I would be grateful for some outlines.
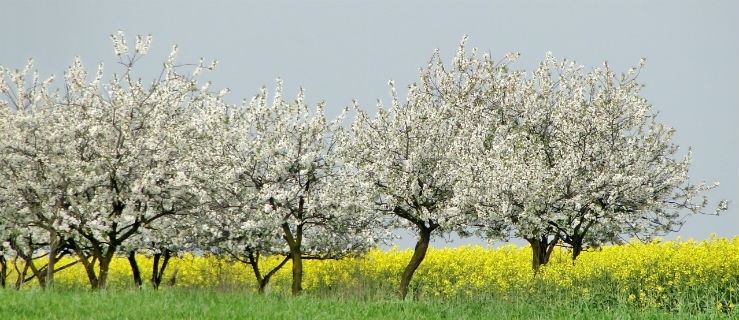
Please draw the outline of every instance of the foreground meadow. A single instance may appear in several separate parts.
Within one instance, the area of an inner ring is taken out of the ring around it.
[[[731,318],[727,315],[714,312],[697,314],[691,313],[671,313],[660,310],[642,310],[621,306],[606,310],[591,307],[574,302],[566,304],[554,304],[539,300],[531,301],[505,301],[489,299],[454,299],[450,300],[432,299],[420,301],[374,300],[369,301],[351,298],[323,298],[307,296],[287,297],[280,295],[260,295],[245,293],[174,289],[156,291],[145,289],[136,290],[89,292],[67,291],[44,292],[36,290],[28,290],[19,292],[0,290],[0,319],[7,319],[315,319],[700,319]]]
[[[133,304],[141,308],[181,310],[193,317],[209,309],[221,318],[229,317],[221,307],[243,314],[254,314],[253,303],[280,319],[296,312],[311,318],[342,316],[359,318],[390,314],[402,318],[437,314],[457,318],[470,313],[472,318],[501,314],[524,318],[556,316],[563,311],[562,317],[633,318],[639,315],[731,318],[739,316],[739,236],[732,239],[715,238],[704,241],[634,242],[583,253],[573,265],[566,250],[555,252],[550,262],[536,276],[531,270],[529,248],[512,246],[490,249],[477,246],[431,250],[414,278],[411,294],[415,302],[398,303],[394,298],[402,269],[412,254],[410,250],[372,251],[364,256],[336,261],[308,261],[305,266],[304,296],[294,300],[285,297],[290,287],[289,264],[276,274],[263,297],[250,293],[256,291],[254,276],[247,265],[214,257],[186,254],[170,262],[164,277],[174,283],[174,288],[132,290],[131,270],[126,259],[121,257],[113,262],[108,292],[77,294],[88,286],[83,267],[76,265],[57,273],[55,293],[39,291],[31,281],[19,292],[3,290],[3,312],[20,312],[11,308],[23,308],[24,302],[33,304],[35,312],[50,311],[96,303],[124,310]],[[141,255],[140,262],[144,279],[150,277],[152,260]],[[277,263],[279,258],[266,261],[266,266]],[[8,280],[15,278],[12,270]]]

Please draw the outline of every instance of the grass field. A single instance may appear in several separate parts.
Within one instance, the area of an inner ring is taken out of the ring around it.
[[[664,311],[617,307],[609,309],[600,309],[576,302],[566,303],[552,303],[541,301],[504,301],[485,299],[453,300],[432,299],[421,301],[395,301],[391,300],[365,301],[355,299],[325,298],[302,296],[295,298],[278,295],[261,296],[250,293],[216,292],[201,290],[193,291],[178,289],[170,289],[161,291],[145,290],[108,291],[104,292],[70,291],[45,292],[37,290],[14,291],[0,290],[0,319],[722,319],[731,319],[730,315],[711,312],[699,314],[687,313],[669,313]]]

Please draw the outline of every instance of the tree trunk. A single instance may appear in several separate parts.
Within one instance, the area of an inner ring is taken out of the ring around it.
[[[541,266],[546,264],[550,258],[546,254],[547,243],[542,243],[541,239],[531,238],[525,238],[530,243],[532,251],[532,269],[536,272],[538,272]]]
[[[91,288],[94,289],[98,287],[98,277],[95,272],[94,267],[97,260],[94,256],[90,261],[90,256],[82,250],[73,242],[72,244],[74,247],[80,262],[82,263],[88,278]]]
[[[46,285],[49,289],[53,287],[55,267],[56,263],[56,253],[58,249],[59,244],[59,240],[58,235],[53,229],[49,233],[50,238],[49,247],[48,260],[46,272]]]
[[[257,280],[258,286],[258,294],[264,294],[269,281],[269,278],[263,278]]]
[[[25,263],[28,265],[32,272],[34,277],[36,277],[40,287],[43,289],[46,289],[46,279],[44,274],[43,276],[38,268],[36,268],[36,267],[32,256],[29,256],[29,260]]]
[[[415,272],[425,257],[430,243],[430,236],[432,229],[422,225],[419,225],[419,239],[415,247],[413,255],[410,261],[406,267],[402,275],[399,291],[399,297],[402,301],[406,298],[411,280]]]
[[[259,269],[259,254],[254,254],[253,252],[249,252],[248,257],[248,263],[252,268],[253,273],[257,281],[258,287],[258,294],[264,294],[265,290],[270,278],[269,274],[263,278]]]
[[[583,247],[583,240],[579,237],[573,237],[573,240],[571,244],[572,246],[572,262],[574,266],[575,261],[582,252],[584,248]]]
[[[128,258],[129,263],[131,268],[133,277],[134,285],[137,288],[141,288],[142,284],[142,280],[140,270],[136,260],[136,251],[132,249],[129,253]]]
[[[302,252],[298,251],[291,254],[292,258],[292,281],[291,292],[294,297],[300,294],[302,290],[303,267]]]
[[[284,234],[284,238],[287,242],[290,249],[290,257],[292,261],[292,279],[291,292],[294,297],[300,294],[302,290],[303,266],[301,245],[302,247],[302,225],[296,226],[295,236],[291,231],[288,224],[284,223],[282,226]]]
[[[94,270],[94,262],[97,260],[93,258],[92,262],[91,262],[87,259],[90,259],[86,257],[82,259],[81,259],[84,268],[89,280],[91,288],[95,289],[98,285],[98,278]]]
[[[286,256],[280,263],[269,271],[268,271],[266,275],[262,276],[259,266],[260,254],[257,252],[249,252],[248,257],[248,263],[252,268],[254,274],[257,281],[259,294],[264,294],[267,286],[272,276],[278,271],[291,259],[290,255]]]
[[[16,271],[18,274],[18,276],[16,280],[15,287],[16,290],[20,290],[23,283],[24,283],[24,279],[26,274],[29,267],[27,263],[24,263],[24,267],[23,267],[22,271],[19,271],[16,263]]]
[[[5,255],[0,255],[0,288],[6,288],[7,272],[7,262],[4,256]]]
[[[15,250],[17,255],[16,260],[16,267],[17,265],[17,259],[20,258],[24,263],[23,273],[19,273],[20,276],[16,284],[16,288],[20,288],[20,285],[21,284],[31,280],[34,278],[36,278],[41,288],[45,289],[46,282],[45,281],[46,279],[44,275],[42,275],[40,270],[36,268],[34,261],[33,253],[34,249],[30,249],[26,254],[26,251],[21,249],[21,247],[11,242],[11,247]],[[32,276],[27,279],[25,277],[29,269],[32,273]],[[28,241],[29,247],[32,248],[32,241],[29,237]],[[18,282],[21,281],[19,285]]]
[[[531,246],[532,250],[532,268],[537,274],[541,266],[546,265],[549,261],[554,248],[559,240],[559,236],[555,236],[550,242],[547,236],[543,236],[539,237],[529,237],[525,238]]]
[[[155,289],[157,289],[159,285],[160,281],[159,279],[158,281],[159,267],[159,261],[161,258],[161,253],[156,253],[153,255],[152,270],[152,276],[150,280],[150,282]]]
[[[100,248],[99,243],[95,242],[91,243],[92,249],[83,249],[74,239],[70,239],[69,244],[74,251],[78,258],[81,263],[82,263],[89,281],[91,289],[95,290],[99,288],[99,278],[95,271],[95,265],[98,261],[98,256],[102,257],[102,252]]]
[[[159,288],[163,279],[163,276],[169,261],[171,257],[170,251],[165,249],[162,253],[158,253],[154,254],[152,269],[152,277],[151,282],[154,288],[157,289]],[[159,264],[161,260],[161,265]]]
[[[107,254],[100,258],[99,262],[98,271],[99,269],[96,285],[91,288],[94,290],[101,290],[106,288],[109,270],[109,266],[112,259],[112,255]]]

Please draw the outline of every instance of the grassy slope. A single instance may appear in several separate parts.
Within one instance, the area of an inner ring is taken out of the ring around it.
[[[330,299],[307,297],[290,298],[276,295],[264,297],[251,294],[196,291],[166,290],[158,292],[149,290],[112,292],[63,291],[56,292],[0,290],[0,319],[223,319],[677,319],[716,318],[717,314],[693,315],[682,315],[630,309],[595,310],[583,305],[558,305],[540,302],[532,304],[497,301],[460,301],[429,300],[420,302],[380,301],[364,301],[348,299]]]

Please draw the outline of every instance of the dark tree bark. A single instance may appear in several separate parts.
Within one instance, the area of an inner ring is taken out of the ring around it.
[[[89,242],[86,247],[82,247],[80,243],[72,239],[67,241],[69,245],[78,257],[80,261],[83,265],[87,274],[92,290],[98,290],[105,289],[107,283],[110,263],[123,243],[138,232],[139,228],[148,223],[165,215],[164,213],[144,220],[137,220],[129,225],[120,228],[116,222],[112,224],[109,231],[105,233],[106,239],[98,239],[93,233],[81,226],[76,228],[77,233]],[[113,216],[120,216],[126,205],[116,200],[113,204]],[[95,270],[97,262],[97,275]]]
[[[6,259],[4,255],[0,255],[0,288],[6,288],[7,282],[6,284],[7,276],[7,263]]]
[[[302,247],[302,225],[297,225],[295,235],[291,232],[288,224],[285,222],[282,226],[285,240],[286,240],[290,249],[290,258],[292,261],[292,275],[291,294],[295,296],[299,295],[302,291],[303,266]]]
[[[98,273],[99,274],[98,279],[97,286],[92,289],[97,290],[105,289],[107,285],[107,282],[109,274],[109,267],[113,257],[114,257],[114,252],[109,252],[102,257],[99,262],[99,266]]]
[[[27,268],[28,267],[32,272],[32,277],[36,277],[40,287],[43,289],[46,289],[46,278],[42,275],[41,271],[37,268],[33,260],[33,256],[29,256],[25,262]],[[27,282],[24,278],[23,282]]]
[[[293,296],[297,296],[302,292],[303,264],[302,253],[298,251],[291,253],[292,267],[292,279],[291,292]]]
[[[536,274],[542,265],[546,265],[549,261],[552,253],[555,247],[559,241],[559,236],[556,236],[550,241],[546,235],[545,236],[535,237],[527,237],[525,238],[531,246],[532,250],[532,268]]]
[[[583,239],[583,237],[579,236],[573,236],[571,240],[572,252],[572,258],[573,264],[574,264],[579,255],[583,252],[584,248]]]
[[[103,244],[91,237],[88,237],[91,243],[91,247],[89,250],[81,247],[74,241],[70,241],[71,246],[73,247],[81,263],[82,263],[89,280],[92,290],[100,290],[106,288],[110,264],[120,243],[116,241],[115,245],[108,245],[104,251],[103,248],[104,244]],[[97,273],[95,271],[96,263],[98,268]]]
[[[291,259],[290,255],[285,256],[285,258],[276,266],[269,271],[263,276],[261,272],[259,266],[260,253],[258,252],[250,251],[248,255],[248,261],[240,260],[251,266],[256,279],[258,284],[258,294],[264,294],[267,286],[273,275],[278,271]]]
[[[142,280],[140,271],[136,258],[136,251],[132,249],[129,253],[127,258],[132,271],[133,280],[135,288],[141,288],[142,284]]]
[[[39,285],[42,289],[46,289],[46,277],[41,275],[41,270],[35,266],[33,252],[40,247],[29,237],[22,240],[26,242],[27,247],[18,243],[17,240],[10,240],[10,246],[16,251],[16,256],[22,260],[24,264],[23,273],[18,273],[19,277],[16,282],[16,288],[20,288],[22,284],[35,278],[38,280]],[[25,277],[29,269],[32,273],[32,276],[27,281]],[[17,264],[17,258],[16,261],[16,271],[18,271]]]
[[[165,248],[161,253],[157,253],[153,255],[152,276],[151,281],[152,285],[155,289],[159,288],[163,279],[164,273],[171,257],[171,252]]]
[[[401,280],[399,291],[399,297],[402,301],[405,299],[408,293],[410,283],[415,272],[424,259],[429,247],[431,232],[437,227],[426,227],[423,223],[419,223],[418,225],[419,238],[410,261],[404,270]]]
[[[48,259],[46,273],[46,287],[53,288],[55,267],[57,259],[57,252],[59,248],[60,242],[59,236],[56,231],[52,229],[49,233],[50,239],[49,246]]]
[[[17,264],[15,264],[15,270],[18,275],[14,287],[16,290],[20,290],[20,289],[22,285],[25,281],[24,280],[26,274],[29,267],[27,263],[24,263],[24,265],[22,271],[18,268]]]

